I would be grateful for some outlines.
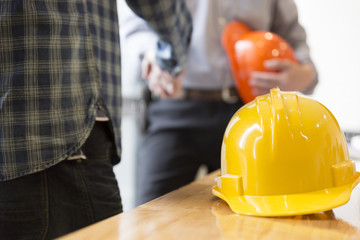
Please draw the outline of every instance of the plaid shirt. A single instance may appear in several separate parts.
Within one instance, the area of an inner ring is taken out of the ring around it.
[[[121,102],[119,33],[116,0],[1,0],[0,5],[0,180],[4,181],[45,169],[65,159],[80,148],[88,136],[94,123],[97,109],[101,108],[110,118],[113,126],[119,154],[120,154],[120,132]],[[158,59],[161,66],[175,75],[182,70],[185,58],[185,53],[190,40],[191,26],[190,16],[187,12],[182,1],[139,0],[127,2],[137,14],[149,20],[151,25],[160,35]]]

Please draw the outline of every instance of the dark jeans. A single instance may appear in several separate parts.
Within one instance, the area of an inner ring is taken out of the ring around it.
[[[113,163],[119,160],[115,152],[115,146],[111,132],[107,123],[97,122],[88,139],[82,148],[88,160],[66,160],[46,170],[8,181],[0,182],[0,239],[14,240],[31,239],[52,239],[114,215],[122,211],[121,199],[117,181],[113,172]]]
[[[172,191],[193,181],[200,166],[205,164],[209,172],[220,168],[220,163],[221,147],[224,133],[227,125],[230,119],[237,110],[242,106],[241,102],[233,104],[229,104],[222,102],[179,100],[158,100],[150,103],[148,110],[148,119],[149,125],[142,145],[140,151],[138,163],[136,204],[139,205]]]

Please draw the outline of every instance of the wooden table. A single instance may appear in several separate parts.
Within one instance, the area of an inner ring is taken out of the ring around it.
[[[360,239],[360,185],[355,188],[348,203],[331,211],[308,215],[289,217],[279,217],[273,218],[238,215],[234,214],[225,202],[211,194],[211,188],[215,184],[214,179],[219,172],[217,171],[208,175],[204,178],[134,209],[115,216],[60,238],[62,240],[83,240],[143,239],[207,239],[299,239],[303,240],[314,239]]]

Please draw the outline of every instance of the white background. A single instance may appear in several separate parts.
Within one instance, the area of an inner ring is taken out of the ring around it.
[[[311,49],[311,54],[319,73],[319,83],[313,95],[314,98],[324,104],[334,114],[344,131],[360,131],[360,1],[356,0],[295,0],[298,7],[300,21],[307,31],[309,44]]]

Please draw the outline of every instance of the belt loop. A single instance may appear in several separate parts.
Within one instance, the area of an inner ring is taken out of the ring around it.
[[[239,97],[236,91],[230,91],[234,89],[232,88],[226,87],[228,88],[223,88],[221,94],[223,101],[229,104],[231,104],[236,103],[239,99]]]

